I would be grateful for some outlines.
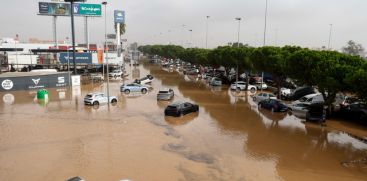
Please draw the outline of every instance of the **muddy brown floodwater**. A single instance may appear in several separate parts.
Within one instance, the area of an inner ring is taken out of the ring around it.
[[[366,128],[354,125],[349,126],[338,121],[328,121],[327,126],[323,127],[313,123],[306,123],[301,119],[285,113],[272,113],[266,110],[258,109],[249,94],[228,92],[228,87],[211,88],[201,80],[183,75],[175,71],[162,69],[159,65],[146,63],[134,68],[127,66],[128,77],[124,79],[112,80],[110,84],[111,95],[119,96],[118,104],[110,107],[103,105],[94,108],[83,104],[83,97],[90,92],[104,92],[106,88],[104,84],[91,83],[78,88],[50,89],[50,100],[47,104],[38,102],[34,99],[35,92],[20,91],[0,94],[0,181],[45,180],[64,180],[78,175],[88,181],[116,181],[124,179],[137,180],[231,180],[367,180],[367,145],[364,138],[367,134]],[[200,112],[177,118],[164,117],[163,111],[168,102],[156,102],[157,91],[163,87],[172,88],[175,92],[174,101],[192,101],[200,106]],[[137,93],[124,94],[119,92],[119,86],[124,82],[128,82],[151,73],[155,78],[148,93],[144,95]]]

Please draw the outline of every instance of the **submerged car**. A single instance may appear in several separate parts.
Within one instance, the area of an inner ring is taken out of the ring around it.
[[[164,90],[160,90],[157,95],[157,100],[171,100],[174,96],[174,91],[171,89],[162,89]]]
[[[107,96],[103,93],[88,93],[84,98],[84,104],[87,105],[92,105],[97,106],[103,103],[108,103],[108,102],[112,103],[116,103],[118,99],[117,98],[116,96],[109,96],[109,101]]]
[[[239,82],[235,82],[231,84],[230,89],[233,90],[244,91],[246,88],[246,82],[242,81],[237,81]],[[246,90],[252,91],[253,91],[253,92],[257,90],[256,86],[252,85],[248,85],[248,89]]]
[[[119,77],[123,77],[123,73],[124,74],[122,70],[115,70],[109,73],[109,77],[112,78],[112,77],[115,78]]]
[[[147,93],[148,89],[149,88],[140,84],[134,83],[130,83],[132,84],[125,84],[121,85],[120,90],[120,91],[125,93],[128,94],[131,92],[140,92],[144,94]]]
[[[355,102],[341,108],[341,112],[347,116],[353,119],[355,119],[361,121],[367,121],[367,103],[361,102]]]
[[[187,102],[176,102],[167,106],[164,112],[165,116],[176,116],[176,117],[191,113],[192,112],[198,112],[199,110],[199,106],[195,104]]]
[[[254,102],[255,101],[260,102],[267,99],[276,99],[276,96],[274,94],[268,93],[260,93],[258,94],[253,97]]]
[[[136,79],[134,82],[134,83],[141,84],[142,85],[151,83],[154,78],[152,77],[154,76],[148,75],[147,76],[140,79]]]
[[[284,99],[289,100],[297,100],[306,95],[312,94],[316,92],[315,91],[312,87],[305,86],[303,87],[299,87],[294,90],[288,95],[284,97]]]
[[[283,103],[279,100],[273,99],[265,99],[267,100],[262,100],[264,101],[259,102],[258,106],[259,108],[263,108],[271,110],[273,112],[283,112],[288,110],[288,107]]]
[[[221,86],[222,84],[222,80],[219,78],[215,77],[211,79],[210,84],[210,85],[215,86]]]
[[[254,85],[258,88],[256,89],[263,90],[264,90],[268,88],[267,84],[265,83],[257,83]]]
[[[324,107],[324,103],[322,102],[318,102],[320,103],[316,103],[310,104],[310,105],[306,114],[306,121],[312,121],[321,122],[325,122],[326,118],[326,111]]]

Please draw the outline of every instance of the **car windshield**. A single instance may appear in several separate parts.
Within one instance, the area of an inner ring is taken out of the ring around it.
[[[168,91],[159,91],[159,93],[168,93]]]
[[[92,98],[93,96],[89,94],[84,97],[88,98]]]

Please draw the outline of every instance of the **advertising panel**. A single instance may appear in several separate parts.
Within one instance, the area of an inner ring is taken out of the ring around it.
[[[68,3],[57,3],[43,2],[39,2],[39,13],[40,15],[61,16],[70,16],[70,4]],[[74,12],[75,15],[84,16],[101,16],[102,12],[102,8],[101,4],[80,4],[76,3],[73,8]]]
[[[75,53],[75,56],[76,60],[75,60],[77,64],[92,64],[92,54],[90,53]],[[64,53],[59,53],[59,59],[60,63],[65,64],[67,64],[69,59],[70,64],[71,63],[73,63],[73,58],[72,53],[62,52]]]
[[[6,91],[25,90],[31,90],[36,89],[36,90],[44,88],[63,87],[68,86],[69,84],[69,80],[68,73],[54,73],[56,74],[38,75],[27,76],[17,77],[4,77],[0,78],[0,92]]]
[[[119,23],[124,24],[125,22],[125,12],[120,10],[115,10],[114,13],[114,21],[115,23]]]
[[[102,11],[101,9],[101,5],[99,4],[78,4],[79,6],[79,13],[76,13],[80,15],[93,16],[101,16]]]

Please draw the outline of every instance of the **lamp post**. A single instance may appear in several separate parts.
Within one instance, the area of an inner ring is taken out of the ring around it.
[[[63,0],[66,2],[70,2],[70,6],[71,22],[72,38],[72,44],[73,50],[72,54],[73,58],[74,74],[78,73],[76,71],[75,51],[75,39],[74,22],[74,3],[77,2],[83,2],[86,0]]]
[[[263,45],[264,47],[266,44],[266,36],[267,22],[267,14],[268,4],[268,0],[266,0],[265,12],[265,16],[264,29]]]
[[[267,16],[268,4],[268,0],[266,0],[265,13],[264,29],[263,45],[264,47],[266,44],[266,37],[267,21]],[[264,72],[262,72],[261,86],[260,85],[261,90],[261,92],[263,88],[262,87],[263,86]]]
[[[109,85],[109,68],[108,55],[107,38],[107,34],[106,30],[107,24],[107,12],[106,8],[107,2],[105,1],[101,3],[104,5],[105,9],[105,50],[106,56],[105,60],[106,58],[107,74],[107,93],[108,107],[110,107]],[[104,66],[103,69],[104,71]]]
[[[208,47],[208,21],[210,17],[211,16],[206,16],[206,50]]]
[[[331,40],[332,30],[333,24],[330,24],[329,38],[328,43],[328,50],[330,50],[331,46]]]
[[[240,32],[240,27],[241,19],[242,18],[238,17],[234,19],[238,21],[238,34],[237,38],[238,38],[237,44],[237,48],[239,48],[239,44]],[[238,71],[238,59],[236,62],[236,88],[237,90],[238,76],[239,72]]]

